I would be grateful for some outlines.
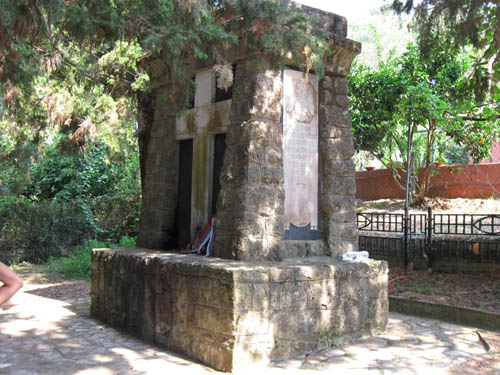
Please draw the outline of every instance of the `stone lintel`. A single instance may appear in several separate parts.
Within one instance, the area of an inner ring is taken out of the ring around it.
[[[365,335],[375,334],[385,328],[388,311],[387,280],[387,263],[383,261],[370,261],[366,263],[344,262],[328,257],[290,258],[282,262],[262,261],[239,261],[152,251],[144,249],[95,249],[92,254],[91,305],[92,316],[144,339],[189,356],[222,371],[235,371],[252,366],[267,365],[271,360],[295,355],[324,346],[344,344]]]

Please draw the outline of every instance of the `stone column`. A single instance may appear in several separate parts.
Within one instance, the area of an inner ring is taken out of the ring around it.
[[[227,131],[224,167],[221,176],[221,189],[219,195],[215,228],[214,256],[223,258],[243,260],[252,259],[279,259],[278,243],[283,237],[283,204],[284,198],[283,185],[282,140],[281,109],[282,83],[281,73],[256,67],[259,62],[246,60],[237,65],[230,116],[230,124]]]
[[[345,46],[335,46],[328,66],[327,73],[322,82],[320,98],[321,176],[321,197],[320,201],[321,211],[322,232],[329,255],[336,258],[349,251],[356,251],[358,247],[358,233],[356,224],[355,197],[356,186],[355,181],[355,165],[352,159],[354,152],[352,125],[351,117],[348,111],[349,107],[347,76],[352,60],[360,52],[360,44],[348,41]]]
[[[151,138],[148,147],[148,156],[146,168],[146,178],[144,186],[139,226],[139,235],[137,239],[137,246],[155,249],[176,248],[175,224],[177,203],[178,153],[178,144],[176,140],[176,115],[178,111],[177,105],[170,100],[170,88],[165,86],[157,90],[153,129],[152,127]]]

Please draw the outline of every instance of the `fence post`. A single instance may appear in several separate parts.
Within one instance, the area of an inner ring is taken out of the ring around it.
[[[426,251],[428,266],[428,271],[432,273],[433,259],[434,255],[433,250],[434,246],[433,245],[433,219],[432,206],[429,206],[428,209],[427,219],[426,238]]]
[[[404,225],[403,246],[404,266],[405,273],[406,272],[408,271],[409,259],[409,238],[410,222],[410,218],[406,214],[403,220],[404,220]]]

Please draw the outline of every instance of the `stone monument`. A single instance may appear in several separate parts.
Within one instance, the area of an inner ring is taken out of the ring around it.
[[[228,92],[217,90],[216,76],[210,66],[194,64],[192,70],[196,85],[193,108],[179,112],[170,100],[171,86],[164,82],[161,67],[155,72],[156,104],[143,192],[138,249],[95,249],[92,257],[91,312],[93,316],[172,350],[180,352],[220,370],[231,371],[250,365],[264,365],[274,359],[314,349],[322,345],[337,345],[385,329],[388,308],[386,263],[377,261],[351,262],[338,260],[342,254],[357,250],[357,231],[355,221],[355,170],[352,158],[354,151],[346,79],[352,60],[360,52],[360,44],[346,39],[347,25],[345,18],[313,9],[306,9],[330,35],[332,52],[327,64],[325,77],[320,80],[312,73],[307,75],[293,68],[278,71],[256,68],[255,57],[241,52],[233,59],[234,85]],[[213,213],[215,215],[213,257],[192,256],[174,250],[194,245]]]

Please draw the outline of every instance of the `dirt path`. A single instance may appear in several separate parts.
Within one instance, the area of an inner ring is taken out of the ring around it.
[[[425,198],[424,203],[418,207],[410,207],[411,212],[427,212],[427,207],[432,206],[434,213],[465,214],[500,214],[500,198],[478,199],[474,199],[458,198],[454,199],[440,198]],[[379,199],[381,200],[367,201],[357,200],[356,204],[358,212],[404,212],[404,199]]]
[[[25,284],[23,288],[24,292],[48,298],[64,301],[81,297],[88,296],[90,292],[90,281],[86,280],[67,280],[63,275],[56,273],[47,273],[45,265],[23,265],[16,267],[16,271],[21,277]]]

